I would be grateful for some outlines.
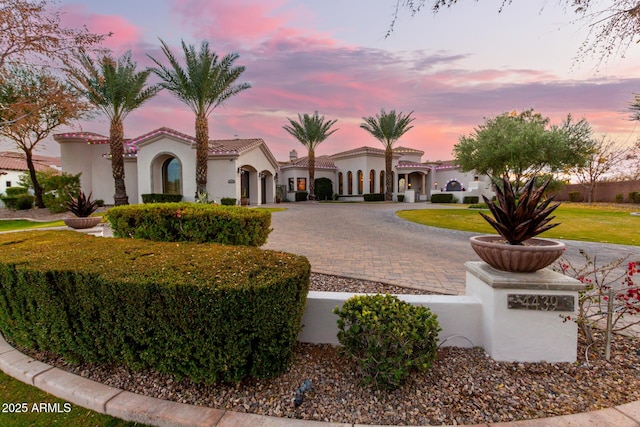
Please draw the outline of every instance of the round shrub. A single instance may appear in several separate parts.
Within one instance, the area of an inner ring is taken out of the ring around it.
[[[221,205],[228,206],[235,206],[237,202],[237,199],[235,198],[221,198],[220,203],[221,201]]]
[[[32,208],[36,197],[30,194],[19,194],[16,198],[16,208],[19,210],[27,210]]]
[[[427,307],[414,306],[388,294],[355,296],[346,301],[340,310],[337,306],[334,313],[338,315],[338,339],[342,346],[341,350],[350,358],[356,362],[360,373],[363,377],[363,384],[383,389],[395,389],[404,383],[412,370],[422,371],[428,369],[435,358],[437,349],[438,334],[441,330],[436,317]]]
[[[333,184],[331,180],[325,177],[321,178],[315,179],[314,183],[314,187],[316,198],[316,200],[331,200],[333,195]]]

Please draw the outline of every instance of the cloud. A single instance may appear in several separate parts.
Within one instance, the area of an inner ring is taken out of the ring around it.
[[[70,27],[78,27],[78,23],[82,23],[91,32],[97,34],[113,34],[109,37],[107,37],[103,45],[113,51],[118,55],[132,48],[139,43],[141,36],[141,30],[135,25],[121,16],[90,13],[85,5],[74,5],[72,6],[61,7],[63,13],[61,19],[62,25]]]

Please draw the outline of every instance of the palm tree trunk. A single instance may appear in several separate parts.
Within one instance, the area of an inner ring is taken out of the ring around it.
[[[309,200],[315,200],[315,153],[313,149],[308,149],[308,161],[309,185]]]
[[[126,205],[128,204],[128,198],[125,185],[125,176],[123,152],[123,144],[124,136],[122,119],[118,118],[113,118],[110,124],[110,150],[112,169],[112,173],[114,180],[115,187],[114,202],[115,206]]]
[[[196,127],[196,189],[197,193],[203,194],[207,192],[207,181],[208,159],[209,144],[208,143],[209,138],[208,133],[208,122],[204,113],[198,113],[196,116],[195,129]]]
[[[32,150],[25,150],[25,158],[29,172],[32,184],[34,189],[35,203],[38,208],[45,208],[43,200],[43,192],[42,188],[38,182],[34,164],[33,163],[32,154]]]
[[[386,186],[385,197],[385,201],[393,201],[393,184],[392,169],[393,151],[390,144],[385,147],[385,176]]]

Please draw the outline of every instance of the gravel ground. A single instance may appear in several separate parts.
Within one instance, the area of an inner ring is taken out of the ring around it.
[[[604,360],[599,347],[592,346],[586,355],[584,342],[579,344],[579,359],[575,364],[563,363],[557,364],[507,363],[495,362],[480,348],[441,348],[431,371],[415,374],[405,386],[392,392],[374,391],[360,385],[353,363],[339,354],[336,347],[324,345],[297,344],[294,362],[288,372],[269,380],[251,380],[235,385],[200,385],[148,370],[135,372],[120,366],[73,365],[50,355],[25,351],[37,359],[87,378],[136,393],[185,403],[272,416],[336,422],[391,425],[468,424],[520,420],[583,412],[640,400],[640,341],[631,337],[615,336],[611,361]],[[352,292],[370,291],[396,293],[409,293],[406,289],[363,281],[312,274],[312,290],[338,290]],[[295,392],[307,378],[311,381],[312,389],[304,394],[304,403],[297,407],[293,403]]]

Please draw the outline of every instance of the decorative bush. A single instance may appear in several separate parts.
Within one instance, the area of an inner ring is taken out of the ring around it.
[[[629,193],[629,199],[630,203],[636,203],[636,204],[640,203],[640,192],[635,192],[635,191]]]
[[[403,384],[412,370],[424,371],[428,369],[435,358],[437,349],[438,335],[441,329],[437,321],[437,316],[425,307],[412,305],[388,295],[367,295],[355,296],[345,301],[342,309],[336,308],[333,312],[338,315],[338,339],[343,346],[341,350],[349,357],[356,362],[363,377],[363,384],[368,384],[376,388],[393,389]]]
[[[488,209],[488,205],[485,203],[475,203],[477,204],[472,204],[467,208],[472,209]]]
[[[434,203],[452,203],[454,199],[453,194],[449,193],[433,193],[431,196],[431,202]]]
[[[27,194],[28,192],[28,188],[26,187],[16,186],[18,187],[10,187],[6,188],[6,195],[10,197],[13,196],[17,196],[21,194]]]
[[[582,193],[578,191],[573,191],[568,193],[570,203],[571,202],[579,202],[583,201]]]
[[[170,243],[123,239],[105,239],[69,231],[41,231],[1,234],[2,255],[0,262],[0,332],[11,342],[28,348],[55,353],[73,361],[123,364],[134,369],[152,369],[204,383],[220,381],[236,382],[248,377],[272,377],[284,371],[291,362],[308,293],[310,265],[305,257],[255,248],[189,243]]]
[[[221,198],[221,205],[228,206],[235,206],[237,203],[237,199],[235,198]]]
[[[302,201],[306,201],[308,196],[308,192],[304,191],[296,191],[295,194],[295,201],[297,202]]]
[[[618,203],[623,203],[624,199],[624,198],[623,194],[616,194],[615,197],[615,202]]]
[[[36,177],[44,192],[43,199],[45,206],[52,213],[59,213],[67,211],[66,203],[70,201],[70,194],[76,195],[80,190],[80,173],[73,175],[68,173],[48,172],[44,172],[36,171]],[[30,174],[26,173],[20,176],[20,183],[33,189]]]
[[[182,195],[176,194],[162,194],[152,193],[150,194],[142,194],[141,196],[144,203],[176,203],[182,201]]]
[[[32,194],[20,193],[14,196],[1,197],[1,199],[7,209],[14,210],[27,210],[32,208],[35,198]],[[17,187],[9,187],[12,188],[19,188]],[[9,190],[9,188],[6,189]]]
[[[262,210],[244,209],[234,206],[221,206],[184,202],[180,203],[155,203],[143,205],[127,205],[112,208],[106,213],[115,237],[127,237],[163,241],[187,241],[205,243],[217,243],[235,245],[260,246],[265,243],[270,232],[271,216],[270,212]]]
[[[316,200],[331,200],[333,193],[333,184],[331,180],[327,178],[319,178],[314,180],[314,187],[316,198]]]
[[[404,199],[406,197],[402,194],[401,194],[397,196],[397,201],[400,202],[404,202]]]
[[[364,194],[364,201],[371,202],[379,201],[383,201],[385,200],[384,195],[383,193],[371,193],[369,194]]]
[[[477,204],[479,201],[479,196],[464,196],[463,199],[463,203],[466,204]]]

